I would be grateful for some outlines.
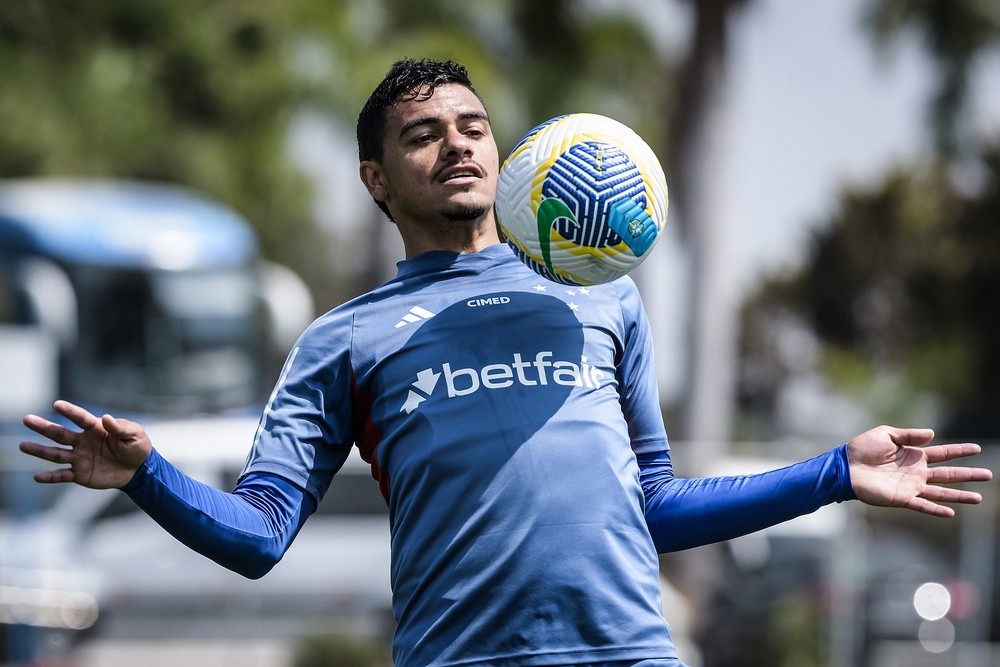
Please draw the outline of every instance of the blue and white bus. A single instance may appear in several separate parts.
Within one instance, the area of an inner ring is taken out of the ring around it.
[[[145,414],[216,413],[256,404],[272,381],[265,362],[283,354],[313,314],[309,292],[291,271],[262,260],[252,227],[232,210],[192,190],[165,184],[115,181],[45,180],[0,181],[0,324],[54,343],[57,349],[56,395],[107,410]],[[8,368],[24,364],[14,358]]]
[[[66,492],[81,494],[88,490],[36,484],[30,478],[36,464],[17,451],[17,441],[32,435],[19,422],[26,411],[49,415],[53,398],[70,399],[95,411],[136,418],[153,431],[167,423],[197,434],[209,423],[216,439],[248,440],[281,360],[313,315],[312,298],[302,281],[290,270],[262,259],[252,226],[232,210],[192,190],[166,184],[114,181],[32,179],[0,181],[0,664],[37,661],[48,645],[68,646],[109,609],[107,587],[94,582],[116,580],[100,553],[138,548],[120,540],[110,549],[93,522],[85,530],[61,519],[52,507],[72,503],[77,513],[88,504]],[[217,466],[238,467],[242,458],[207,444],[205,453]],[[115,496],[83,494],[83,500]]]

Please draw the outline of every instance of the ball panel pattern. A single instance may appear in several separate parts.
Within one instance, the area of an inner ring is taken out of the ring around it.
[[[645,206],[645,187],[642,176],[637,166],[624,151],[610,144],[589,141],[572,145],[569,151],[559,157],[549,169],[541,189],[543,198],[555,197],[567,203],[577,219],[561,218],[555,222],[555,231],[562,237],[582,246],[597,248],[622,244],[622,238],[612,229],[602,223],[613,203],[623,198],[631,198]]]
[[[656,155],[631,129],[611,119],[592,114],[573,114],[552,119],[531,130],[514,148],[501,169],[497,192],[497,215],[499,225],[520,259],[541,275],[556,282],[587,285],[614,280],[638,265],[645,257],[663,228],[667,210],[667,185]]]

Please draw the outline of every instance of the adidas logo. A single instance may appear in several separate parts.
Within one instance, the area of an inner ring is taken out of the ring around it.
[[[400,321],[396,323],[395,328],[400,328],[409,324],[418,322],[435,316],[435,314],[419,306],[414,306],[409,311]]]

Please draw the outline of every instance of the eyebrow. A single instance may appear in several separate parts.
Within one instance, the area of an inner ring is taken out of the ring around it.
[[[401,137],[415,127],[423,125],[432,125],[441,123],[442,119],[436,115],[414,119],[404,124],[401,129],[399,135]],[[461,113],[457,117],[458,120],[482,120],[489,123],[489,117],[485,112],[477,111],[470,111]]]

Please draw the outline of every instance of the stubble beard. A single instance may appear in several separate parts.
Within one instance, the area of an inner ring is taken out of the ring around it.
[[[489,207],[476,204],[465,204],[454,206],[442,212],[442,217],[449,222],[465,222],[474,221],[483,218],[489,210]]]

